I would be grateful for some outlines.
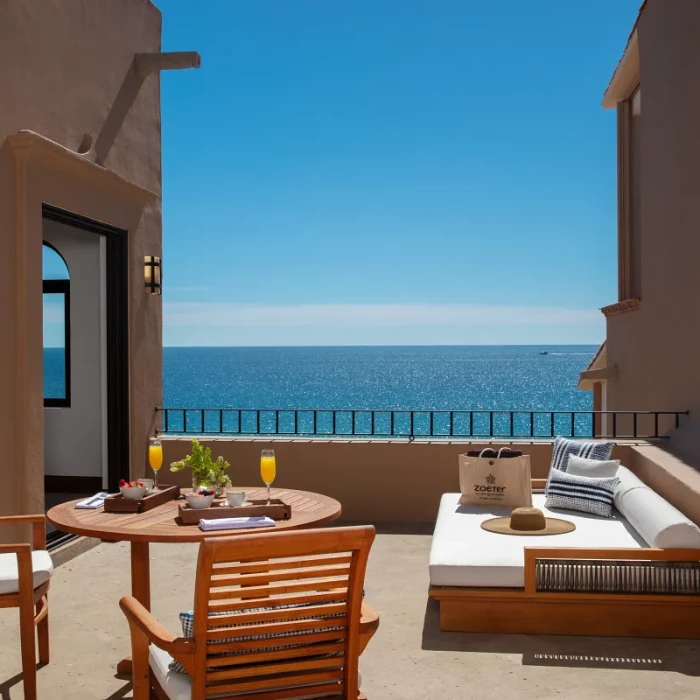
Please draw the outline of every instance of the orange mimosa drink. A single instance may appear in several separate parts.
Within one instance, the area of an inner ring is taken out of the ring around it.
[[[260,471],[262,480],[266,484],[268,492],[268,503],[270,499],[270,487],[276,477],[276,462],[274,450],[263,450],[261,454]]]
[[[148,450],[148,458],[150,467],[154,470],[154,489],[157,484],[157,480],[158,472],[162,465],[163,461],[163,450],[161,440],[156,438],[150,440]]]

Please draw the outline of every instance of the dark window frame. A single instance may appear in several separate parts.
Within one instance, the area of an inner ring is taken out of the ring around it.
[[[43,279],[43,294],[59,294],[63,295],[64,307],[64,381],[65,388],[64,397],[60,398],[44,397],[44,407],[53,408],[71,408],[71,337],[70,314],[70,279]],[[48,242],[44,241],[44,245],[53,250],[63,259],[59,251]]]

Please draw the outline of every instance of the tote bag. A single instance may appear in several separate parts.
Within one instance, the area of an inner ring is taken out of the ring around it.
[[[511,449],[503,447],[496,456],[483,456],[484,452],[494,454],[492,450],[483,450],[478,457],[465,454],[459,455],[460,505],[466,505],[516,507],[532,506],[531,472],[529,455],[505,456]]]

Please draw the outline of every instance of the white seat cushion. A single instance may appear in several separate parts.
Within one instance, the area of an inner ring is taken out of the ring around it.
[[[191,700],[191,682],[189,676],[180,672],[170,670],[169,666],[173,660],[172,656],[166,652],[155,646],[151,645],[149,649],[149,665],[159,683],[169,699],[170,700]],[[308,695],[308,700],[319,697],[317,695]],[[361,683],[361,677],[358,673],[358,689]]]
[[[19,592],[18,567],[17,556],[13,553],[4,553],[0,555],[0,595],[15,593]],[[53,566],[51,558],[48,552],[44,550],[37,550],[32,552],[33,584],[34,589],[35,589],[49,580],[53,572]]]
[[[638,477],[625,467],[620,467],[617,474],[620,481],[615,493],[615,506],[628,520],[651,547],[666,549],[700,549],[700,528],[661,496],[641,481]]]
[[[520,588],[524,586],[524,547],[583,547],[642,548],[647,544],[620,513],[613,511],[613,517],[607,518],[563,509],[549,510],[544,507],[545,494],[533,494],[533,505],[543,511],[545,516],[565,519],[576,524],[576,529],[569,533],[545,536],[528,536],[496,534],[482,529],[481,522],[490,518],[510,515],[511,509],[459,505],[459,494],[450,493],[442,496],[431,548],[429,569],[431,584],[437,586],[482,587],[511,587]]]
[[[189,675],[179,672],[170,670],[169,665],[173,660],[172,656],[163,650],[151,644],[149,651],[149,665],[160,685],[170,700],[191,700],[191,683]]]

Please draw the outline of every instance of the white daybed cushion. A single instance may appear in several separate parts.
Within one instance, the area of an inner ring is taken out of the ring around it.
[[[17,593],[19,589],[17,555],[14,553],[4,553],[0,555],[0,595],[12,593]],[[49,580],[53,572],[53,566],[51,558],[48,552],[44,550],[37,550],[32,552],[33,586],[35,589]]]
[[[615,475],[621,480],[615,492],[615,506],[651,547],[666,549],[700,549],[700,528],[661,496],[643,482],[627,468],[621,466]]]
[[[170,670],[170,665],[173,661],[173,657],[163,650],[154,645],[150,645],[149,650],[149,665],[160,685],[165,692],[169,700],[191,700],[191,684],[190,677],[186,674],[176,671]],[[361,686],[362,677],[358,673],[358,688]],[[306,696],[309,700],[320,697],[317,695]]]
[[[587,547],[642,548],[646,544],[621,514],[613,511],[613,517],[607,518],[563,509],[549,510],[544,507],[545,494],[533,494],[533,505],[543,511],[545,516],[563,518],[576,524],[575,531],[563,534],[546,536],[526,536],[498,534],[481,529],[481,522],[490,518],[510,515],[511,508],[485,508],[481,506],[459,506],[459,494],[449,493],[442,496],[431,548],[429,568],[431,585],[438,586],[481,587],[524,587],[524,547]]]

